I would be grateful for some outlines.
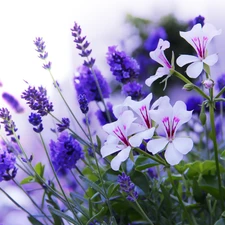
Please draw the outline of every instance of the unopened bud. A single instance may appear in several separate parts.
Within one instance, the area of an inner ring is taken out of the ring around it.
[[[206,80],[202,82],[202,83],[206,89],[210,89],[213,88],[214,84],[214,81],[211,79],[206,79]]]
[[[189,91],[193,90],[194,86],[194,84],[190,83],[186,84],[185,84],[182,89],[187,90],[185,91]]]
[[[199,117],[202,124],[203,125],[205,125],[206,121],[206,115],[205,110],[205,106],[206,105],[202,104],[200,113]]]

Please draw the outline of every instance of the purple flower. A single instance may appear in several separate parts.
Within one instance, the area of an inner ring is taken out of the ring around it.
[[[190,29],[195,25],[199,23],[200,25],[201,23],[202,28],[204,26],[205,22],[204,23],[205,18],[202,16],[200,15],[194,18],[194,19],[189,22],[189,27]]]
[[[189,97],[186,102],[187,108],[188,112],[189,111],[193,110],[193,113],[200,114],[202,101],[202,98],[198,96],[191,96],[193,97]]]
[[[75,88],[78,94],[78,95],[83,94],[85,94],[88,102],[95,101],[101,101],[101,98],[93,75],[91,70],[85,66],[82,66],[77,69],[78,75],[74,77],[74,82]],[[100,88],[102,92],[103,98],[108,98],[110,93],[110,88],[107,82],[104,78],[99,70],[95,67],[93,70],[99,83]]]
[[[19,104],[18,100],[17,100],[10,94],[5,92],[2,94],[2,98],[18,113],[20,113],[24,111],[23,107]]]
[[[44,116],[53,111],[53,107],[52,103],[50,103],[47,97],[47,93],[46,89],[42,87],[38,87],[38,89],[34,88],[36,87],[31,87],[29,86],[27,90],[26,90],[22,93],[21,98],[25,99],[30,108],[38,113],[42,116]]]
[[[1,108],[0,111],[0,118],[2,119],[2,123],[1,121],[0,123],[4,124],[5,131],[8,132],[7,135],[8,136],[13,135],[13,133],[17,131],[17,129],[14,122],[11,118],[10,112],[9,112],[7,108]]]
[[[31,115],[30,115],[28,120],[29,120],[30,123],[34,126],[36,126],[32,129],[37,133],[40,133],[43,129],[42,119],[40,115],[41,114],[31,113]]]
[[[153,51],[156,49],[160,38],[164,40],[167,39],[167,34],[164,28],[163,27],[159,27],[151,31],[148,37],[144,43],[144,47],[148,52]]]
[[[131,81],[133,82],[128,82],[127,84],[123,85],[122,90],[122,94],[124,94],[126,96],[132,96],[130,97],[134,100],[137,100],[141,98],[143,96],[142,89],[143,85],[142,85],[136,81]]]
[[[62,118],[62,122],[60,124],[56,124],[57,126],[58,133],[59,132],[61,132],[69,128],[70,126],[70,122],[69,118]]]
[[[138,197],[138,193],[134,190],[135,188],[135,186],[133,182],[132,184],[130,177],[123,172],[122,175],[118,175],[118,182],[120,186],[120,190],[123,192],[127,193],[128,194],[127,199],[127,200],[132,201],[136,201]]]
[[[78,54],[82,57],[87,57],[91,54],[92,50],[88,48],[90,44],[86,39],[86,36],[81,36],[82,31],[80,26],[75,22],[74,21],[74,25],[72,29],[71,28],[72,34],[73,38],[74,36],[74,41],[76,44],[76,48],[82,52]],[[91,58],[90,60],[84,61],[84,65],[90,68],[92,67],[95,61],[95,59]]]
[[[124,84],[138,78],[139,74],[139,70],[140,68],[136,60],[126,55],[126,53],[122,51],[118,51],[116,50],[116,46],[110,46],[112,47],[108,47],[107,58],[107,63],[109,64],[110,68],[110,70],[116,78],[116,80]]]
[[[110,120],[109,122],[105,111],[99,110],[97,111],[96,111],[95,115],[96,115],[99,121],[101,126],[102,126],[110,122]],[[112,107],[113,107],[111,103],[109,102],[107,102],[107,108],[110,115],[111,121],[112,122],[116,121],[117,119],[113,113]]]
[[[4,180],[7,181],[12,179],[16,176],[17,170],[16,166],[15,168],[16,159],[15,155],[11,152],[8,152],[7,149],[3,148],[6,146],[2,146],[2,148],[0,150],[0,182]]]
[[[54,166],[57,171],[61,169],[70,169],[75,168],[76,164],[79,159],[83,158],[83,153],[82,149],[80,145],[69,133],[65,131],[61,133],[56,142],[52,140],[51,141],[49,145],[50,149],[51,152],[50,152],[52,160]]]
[[[80,108],[83,114],[86,114],[87,113],[89,109],[88,106],[88,102],[85,94],[81,94],[78,96],[78,100],[80,107]]]

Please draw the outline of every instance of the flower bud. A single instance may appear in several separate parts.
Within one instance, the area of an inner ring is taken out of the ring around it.
[[[202,82],[202,83],[206,89],[210,89],[213,88],[214,84],[214,81],[211,79],[206,79],[206,80]]]
[[[205,107],[205,106],[206,105],[202,104],[200,113],[199,118],[203,126],[204,124],[205,126],[206,120]]]
[[[186,84],[185,84],[182,89],[187,90],[185,91],[189,91],[193,90],[194,86],[194,84],[190,83]]]

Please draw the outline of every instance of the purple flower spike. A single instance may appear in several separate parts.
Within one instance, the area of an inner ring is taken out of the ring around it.
[[[130,97],[134,100],[138,100],[143,96],[142,89],[143,85],[142,85],[136,81],[131,81],[133,82],[128,82],[127,84],[123,85],[122,89],[122,93],[126,96],[132,96]]]
[[[65,131],[61,133],[56,142],[52,140],[51,141],[49,145],[50,148],[52,161],[54,166],[56,170],[57,171],[61,169],[70,169],[75,168],[76,164],[79,159],[83,158],[83,153],[82,149],[80,145],[72,136],[68,134],[69,133]]]
[[[41,114],[31,113],[31,115],[29,117],[29,122],[34,126],[36,126],[32,129],[37,133],[40,133],[43,129],[42,119],[40,115]]]
[[[18,113],[20,113],[24,111],[24,108],[19,104],[18,100],[17,100],[10,94],[5,92],[2,94],[2,98]]]
[[[127,199],[127,200],[132,201],[136,201],[138,197],[138,193],[134,190],[135,188],[135,186],[133,182],[132,184],[130,177],[128,176],[123,172],[121,176],[120,174],[118,177],[118,182],[120,185],[120,189],[121,191],[126,193],[128,194]]]
[[[56,123],[58,132],[61,132],[69,128],[70,126],[70,122],[69,118],[62,118],[62,123],[61,124],[57,124]]]
[[[125,52],[116,50],[116,46],[110,46],[112,47],[108,47],[107,60],[108,65],[109,63],[110,69],[110,70],[116,78],[116,80],[124,84],[138,78],[139,74],[139,70],[140,68],[136,60],[128,56],[127,56]]]
[[[79,101],[80,108],[83,114],[86,114],[87,113],[89,109],[88,106],[88,102],[85,94],[80,94],[78,98],[78,103]]]

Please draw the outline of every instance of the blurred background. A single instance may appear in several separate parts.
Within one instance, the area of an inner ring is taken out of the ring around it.
[[[53,86],[49,73],[42,68],[42,61],[38,58],[33,41],[37,37],[43,37],[46,44],[46,49],[49,54],[49,59],[52,63],[52,72],[55,78],[60,84],[66,98],[73,108],[77,106],[76,94],[73,85],[73,79],[76,69],[81,65],[83,60],[79,56],[71,35],[71,29],[75,21],[82,27],[82,34],[87,36],[87,40],[91,43],[92,55],[96,60],[96,64],[101,71],[103,75],[108,81],[113,82],[113,78],[111,74],[105,58],[108,46],[117,45],[120,50],[124,50],[128,54],[135,54],[135,50],[140,46],[140,38],[137,34],[137,27],[134,26],[137,18],[141,18],[141,22],[151,21],[151,27],[160,23],[162,18],[172,14],[182,25],[187,26],[191,20],[200,15],[205,17],[205,22],[212,23],[216,28],[225,30],[225,26],[224,22],[225,2],[221,0],[191,0],[187,1],[173,0],[101,0],[90,1],[86,0],[69,0],[63,1],[53,0],[41,0],[37,1],[23,0],[12,0],[10,1],[0,1],[0,80],[2,84],[0,88],[0,94],[7,92],[11,94],[20,101],[21,106],[25,108],[24,112],[19,114],[12,111],[13,117],[19,130],[20,134],[23,138],[22,142],[26,148],[35,153],[36,149],[28,149],[32,146],[38,146],[39,141],[32,136],[32,127],[28,125],[27,118],[29,111],[24,101],[20,99],[20,95],[27,87],[26,81],[31,85],[39,86],[42,85],[47,88],[49,97],[54,103],[54,107],[57,115],[57,109],[60,109],[61,116],[68,111],[62,108],[57,103],[57,94]],[[22,214],[17,210],[12,210],[10,201],[0,192],[0,224],[9,225],[21,225],[28,224],[26,215]],[[219,61],[213,69],[212,74],[215,77],[225,72],[225,64],[223,60],[225,56],[225,31],[220,36],[216,37],[211,46],[212,52],[217,52],[219,55]],[[30,202],[21,197],[23,196],[13,186],[9,186],[5,183],[1,181],[0,186],[5,188],[12,196],[22,202],[25,206]],[[8,106],[4,99],[0,98],[0,107]],[[175,34],[179,39],[179,33]],[[182,99],[182,94],[178,96]],[[19,218],[15,223],[15,218]],[[153,74],[147,74],[147,77]]]

